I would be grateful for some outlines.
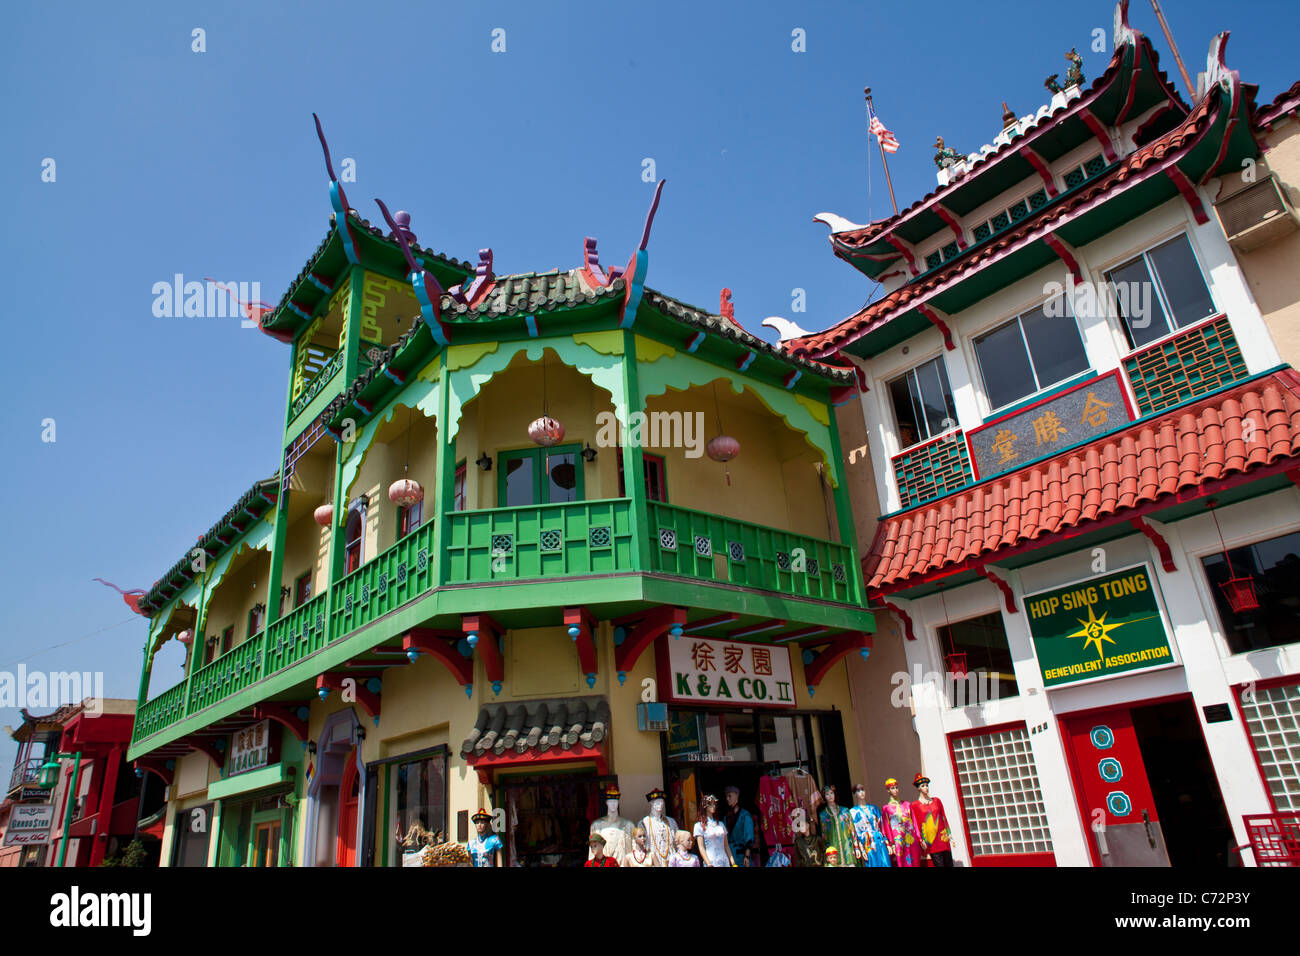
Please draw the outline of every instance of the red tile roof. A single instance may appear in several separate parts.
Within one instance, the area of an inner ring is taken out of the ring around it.
[[[1223,479],[1300,455],[1300,373],[1287,369],[1117,432],[1093,443],[882,520],[864,566],[864,578],[871,589],[893,590],[915,577],[947,573],[943,569],[998,558],[998,552],[1067,531],[1091,521],[1137,517],[1139,507],[1216,479]],[[1245,419],[1252,419],[1257,437],[1247,443],[1243,437]]]
[[[1102,194],[1160,164],[1173,154],[1191,145],[1208,126],[1212,105],[1221,101],[1218,94],[1204,98],[1179,126],[1140,148],[1061,202],[1050,203],[996,239],[961,255],[929,276],[909,283],[863,308],[829,329],[784,343],[787,351],[813,358],[824,358],[911,308],[914,303],[964,275],[973,274],[1033,233],[1097,199]]]

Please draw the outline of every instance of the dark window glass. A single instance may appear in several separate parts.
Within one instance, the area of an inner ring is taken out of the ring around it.
[[[1182,327],[1215,314],[1215,308],[1201,270],[1186,236],[1182,235],[1152,250],[1148,254],[1165,300],[1172,315],[1175,326]]]
[[[643,462],[647,500],[667,503],[665,461],[663,457],[643,452]],[[624,478],[622,447],[618,446],[614,451],[617,456],[618,486],[619,498],[627,495]]]
[[[393,866],[402,866],[402,852],[417,852],[423,844],[418,840],[421,832],[434,834],[440,843],[446,836],[447,822],[446,754],[435,754],[426,758],[402,763],[395,767],[397,832],[398,851],[390,857]]]
[[[548,503],[559,503],[577,500],[577,473],[576,466],[577,456],[572,453],[545,453],[547,481],[547,493],[546,498]]]
[[[300,606],[310,599],[311,595],[311,573],[306,573],[295,581],[295,607]]]
[[[223,655],[232,649],[233,644],[234,626],[229,626],[223,632],[221,642],[221,649],[220,653]]]
[[[1001,613],[993,612],[938,628],[941,652],[945,657],[945,676],[951,673],[954,666],[960,666],[959,659],[955,661],[953,655],[964,653],[965,677],[949,677],[948,694],[951,706],[967,706],[986,701],[1018,696],[1017,682]]]
[[[466,509],[466,487],[467,469],[466,462],[462,461],[456,466],[453,484],[453,511],[462,511]]]
[[[888,384],[898,426],[900,447],[905,448],[936,436],[955,426],[955,408],[945,367],[940,357],[911,370]]]
[[[535,460],[531,454],[525,457],[508,458],[504,463],[505,472],[506,500],[500,504],[506,507],[529,505],[534,504],[535,486],[534,476]]]
[[[353,509],[349,515],[345,532],[345,573],[349,573],[359,568],[362,562],[362,548],[364,533],[364,523],[362,511]]]
[[[991,408],[1000,408],[1054,385],[1088,368],[1089,364],[1076,323],[1063,300],[1053,303],[1060,315],[1049,315],[1047,302],[974,341]]]
[[[1203,274],[1186,235],[1180,235],[1107,273],[1107,280],[1113,284],[1117,310],[1130,346],[1137,348],[1162,337],[1176,328],[1189,325],[1215,314],[1216,310]]]
[[[422,502],[417,502],[408,507],[399,507],[399,537],[403,537],[419,527],[422,520]]]
[[[1300,533],[1293,533],[1229,551],[1232,578],[1249,578],[1259,607],[1253,610],[1233,612],[1222,587],[1231,575],[1222,553],[1207,556],[1202,562],[1209,580],[1227,643],[1234,654],[1300,641]]]
[[[1135,260],[1109,272],[1106,279],[1113,284],[1117,312],[1122,322],[1130,347],[1137,348],[1167,334],[1169,327],[1164,311],[1154,287],[1145,257],[1140,257]]]

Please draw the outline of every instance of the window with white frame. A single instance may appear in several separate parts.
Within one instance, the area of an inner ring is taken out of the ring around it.
[[[1077,324],[1063,296],[1047,301],[975,339],[974,346],[990,408],[998,409],[1044,390],[1088,369],[1090,365]]]
[[[1300,682],[1287,685],[1241,692],[1240,701],[1247,729],[1267,787],[1277,811],[1300,811]]]
[[[1176,329],[1215,315],[1216,309],[1203,273],[1186,234],[1181,234],[1148,250],[1105,274],[1109,290],[1114,293],[1116,310],[1130,348],[1137,348],[1163,337]]]
[[[916,367],[888,383],[897,425],[900,448],[906,448],[934,437],[956,426],[956,416],[951,389],[943,361],[941,356]]]
[[[1051,853],[1053,846],[1040,784],[1028,735],[1024,725],[999,731],[950,739],[973,856]]]

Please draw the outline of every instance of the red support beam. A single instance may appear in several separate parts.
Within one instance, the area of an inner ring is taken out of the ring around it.
[[[1161,560],[1162,568],[1167,572],[1173,573],[1177,570],[1170,547],[1161,532],[1154,527],[1146,517],[1133,517],[1131,521],[1132,526],[1148,538],[1156,548]]]
[[[896,615],[900,620],[903,626],[906,639],[910,641],[916,640],[912,620],[909,613],[896,604],[882,599],[883,606]]]
[[[1077,113],[1100,143],[1108,163],[1114,163],[1117,157],[1106,128],[1097,117],[1084,107]]]
[[[199,739],[195,738],[187,741],[193,748],[193,749],[206,754],[212,761],[219,771],[224,768],[224,754],[216,748],[214,739]]]
[[[967,246],[961,227],[959,219],[940,203],[936,202],[933,207],[935,212],[951,230],[955,237],[959,250],[965,250]]]
[[[1072,247],[1054,233],[1049,232],[1043,236],[1044,242],[1067,267],[1076,284],[1084,282],[1083,274]]]
[[[1038,174],[1042,180],[1046,191],[1049,197],[1054,197],[1058,195],[1058,191],[1051,173],[1049,166],[1039,154],[1027,145],[1020,149],[1021,156]]]
[[[1199,197],[1190,181],[1176,164],[1169,164],[1164,170],[1166,174],[1176,186],[1191,210],[1197,223],[1202,225],[1208,222],[1209,218]]]
[[[355,695],[355,701],[360,704],[370,717],[377,723],[380,716],[381,704],[380,695],[373,692],[366,686],[367,678],[344,672],[328,672],[318,675],[316,682],[317,689],[331,689]],[[345,688],[344,681],[350,681],[352,686]]]
[[[687,612],[685,608],[662,605],[642,616],[641,621],[627,632],[623,641],[615,650],[615,665],[621,679],[634,666],[644,650],[650,646],[660,636],[674,628],[685,628]]]
[[[415,650],[425,653],[438,660],[449,670],[458,683],[467,688],[471,687],[473,680],[473,660],[462,655],[455,645],[463,636],[455,631],[444,631],[425,628],[414,628],[403,636],[403,648],[407,651]]]
[[[292,733],[301,743],[305,743],[309,736],[308,722],[297,715],[298,704],[288,704],[268,701],[255,706],[252,715],[254,721],[269,719],[281,725]]]
[[[997,586],[1003,595],[1008,613],[1017,613],[1013,591],[1006,581],[993,573],[986,565],[980,565],[975,568],[976,572]]]
[[[597,653],[594,638],[594,631],[597,623],[595,619],[585,607],[566,607],[563,611],[564,623],[578,651],[580,667],[587,681],[589,688],[594,687],[597,670]]]
[[[494,694],[499,694],[504,678],[504,662],[496,639],[506,632],[489,614],[484,613],[462,614],[462,631],[474,647],[475,652],[483,661],[488,680],[492,682]]]
[[[887,243],[896,249],[904,258],[913,277],[919,275],[914,256],[910,246],[905,242],[891,233],[883,237]]]
[[[837,637],[810,662],[804,666],[805,680],[811,694],[834,665],[850,653],[863,649],[870,650],[873,645],[871,636],[861,632],[850,632]]]
[[[950,330],[943,317],[935,309],[923,303],[916,307],[917,311],[940,330],[947,350],[955,350],[955,345]]]
[[[153,774],[159,777],[166,786],[171,786],[174,775],[174,770],[167,769],[162,761],[158,761],[143,759],[139,759],[133,762],[134,768]]]
[[[734,623],[739,620],[739,615],[733,614],[723,614],[700,620],[685,626],[683,630],[686,633],[692,633],[721,626],[727,624]]]
[[[769,619],[730,631],[726,635],[728,639],[738,639],[778,629],[787,625],[785,619]]]

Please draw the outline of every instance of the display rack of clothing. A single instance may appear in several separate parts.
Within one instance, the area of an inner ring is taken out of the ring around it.
[[[795,842],[791,822],[791,813],[798,807],[789,782],[779,774],[774,767],[760,777],[758,784],[758,806],[760,814],[762,835],[770,853],[789,847]]]

